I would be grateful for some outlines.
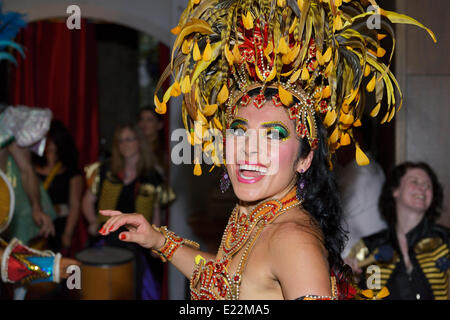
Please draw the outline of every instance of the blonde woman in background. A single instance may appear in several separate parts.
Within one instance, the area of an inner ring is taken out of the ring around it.
[[[127,212],[139,212],[150,222],[158,224],[154,214],[155,208],[159,206],[162,200],[166,199],[163,195],[162,180],[161,176],[155,168],[155,160],[152,153],[148,149],[148,145],[141,131],[137,126],[130,124],[124,124],[117,127],[114,134],[111,159],[107,160],[102,163],[94,163],[86,168],[88,188],[83,198],[83,212],[89,224],[89,234],[95,237],[100,226],[106,221],[106,217],[97,215],[98,210],[110,209],[115,210],[123,210]],[[124,247],[135,252],[138,262],[138,287],[142,280],[147,269],[145,260],[152,260],[135,245],[126,245],[117,239],[119,231],[103,240],[101,244]],[[146,295],[138,290],[137,297],[155,299],[159,299],[159,292]]]

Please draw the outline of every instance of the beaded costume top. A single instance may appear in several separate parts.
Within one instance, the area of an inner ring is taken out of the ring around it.
[[[206,261],[203,257],[196,256],[196,266],[190,281],[191,297],[194,300],[217,300],[221,299],[234,300],[238,300],[240,287],[246,264],[252,248],[265,226],[269,225],[278,217],[290,209],[301,205],[301,201],[296,198],[296,188],[293,188],[283,199],[279,200],[273,199],[259,204],[247,215],[239,215],[238,205],[233,210],[222,238],[219,253],[215,260]],[[235,255],[242,250],[244,250],[235,273],[231,275],[228,270]],[[336,287],[334,279],[332,277],[332,285],[333,297],[326,297],[330,299],[337,296]],[[305,299],[309,299],[308,295]]]

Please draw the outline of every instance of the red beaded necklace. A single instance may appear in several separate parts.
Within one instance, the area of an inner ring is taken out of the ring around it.
[[[243,214],[239,215],[239,206],[235,207],[225,229],[220,248],[222,249],[225,255],[232,256],[240,250],[247,241],[256,225],[261,222],[263,227],[271,222],[280,215],[291,208],[301,205],[300,201],[296,198],[295,187],[293,190],[281,200],[272,199],[259,204],[253,209],[249,215]]]
[[[212,260],[208,261],[201,260],[197,265],[191,278],[191,295],[192,299],[231,299],[235,300],[239,299],[239,289],[241,282],[241,276],[246,265],[247,259],[251,249],[265,226],[271,223],[279,216],[290,209],[302,205],[296,196],[296,188],[293,188],[282,200],[272,199],[259,204],[253,209],[249,215],[243,214],[239,215],[239,205],[234,208],[224,232],[219,250],[223,252],[223,256],[215,261]],[[232,278],[227,269],[231,263],[233,256],[242,249],[244,250],[236,272]]]

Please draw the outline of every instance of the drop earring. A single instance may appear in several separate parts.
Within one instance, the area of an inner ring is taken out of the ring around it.
[[[304,175],[304,170],[302,169],[299,175],[299,177],[297,181],[297,185],[296,196],[299,201],[303,201],[304,199],[305,180]]]
[[[220,189],[222,193],[225,193],[229,188],[231,184],[231,182],[230,180],[227,172],[225,168],[222,176],[220,180]]]

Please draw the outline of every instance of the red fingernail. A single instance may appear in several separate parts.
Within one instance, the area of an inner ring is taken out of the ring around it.
[[[113,230],[114,226],[111,226],[108,231],[111,232]]]
[[[120,240],[124,240],[126,238],[125,234],[120,234]]]

